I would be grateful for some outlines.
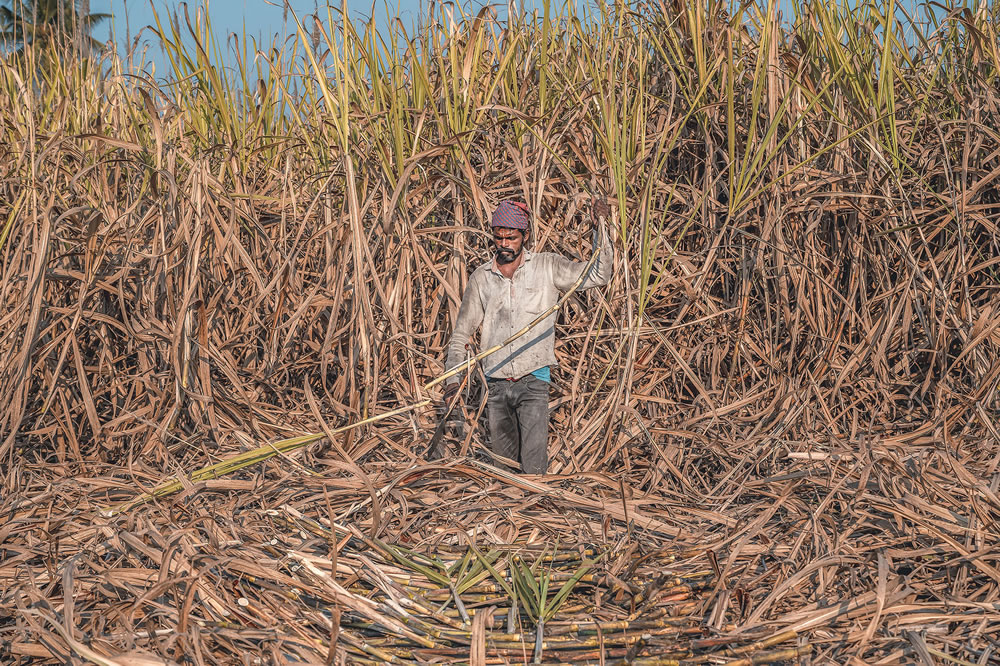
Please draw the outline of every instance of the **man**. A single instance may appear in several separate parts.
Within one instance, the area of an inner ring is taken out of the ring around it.
[[[491,216],[495,258],[476,268],[468,282],[447,351],[446,368],[453,368],[467,359],[466,345],[475,331],[482,325],[482,349],[488,349],[500,344],[523,329],[539,315],[557,303],[560,295],[575,284],[588,262],[577,262],[553,253],[533,253],[527,249],[531,239],[529,210],[523,203],[503,200]],[[487,409],[490,448],[495,454],[519,462],[525,474],[543,474],[547,471],[548,405],[551,367],[557,363],[554,353],[554,327],[556,316],[554,312],[525,334],[481,361],[488,387]],[[578,289],[584,289],[606,285],[610,279],[613,262],[613,248],[605,226],[596,220],[609,218],[610,209],[604,201],[594,203],[595,224],[594,249],[599,255]],[[459,376],[447,379],[445,391],[446,405],[453,400],[459,385]]]

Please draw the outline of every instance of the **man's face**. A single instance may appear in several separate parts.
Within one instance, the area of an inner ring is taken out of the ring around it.
[[[498,227],[493,229],[493,241],[495,246],[496,258],[498,264],[508,264],[516,260],[520,255],[523,249],[527,233],[520,230]]]

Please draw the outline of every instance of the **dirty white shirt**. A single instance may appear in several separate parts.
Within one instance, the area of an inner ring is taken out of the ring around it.
[[[465,348],[478,326],[482,325],[481,351],[500,344],[525,327],[539,315],[557,303],[561,293],[573,286],[588,262],[573,261],[555,253],[533,253],[524,249],[524,260],[510,279],[503,276],[494,259],[482,264],[473,273],[466,288],[450,342],[447,347],[446,368],[451,369],[465,361],[473,354]],[[519,378],[540,368],[557,364],[554,352],[554,324],[558,313],[554,312],[527,333],[481,360],[487,378]],[[579,289],[584,289],[606,285],[610,280],[613,262],[613,246],[604,225],[600,225],[594,239],[594,250],[600,254]],[[451,384],[460,380],[460,374],[445,380]]]

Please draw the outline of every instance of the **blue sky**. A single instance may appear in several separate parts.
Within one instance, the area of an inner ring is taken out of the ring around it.
[[[259,44],[269,44],[275,35],[281,38],[294,31],[294,22],[289,15],[288,24],[283,23],[283,0],[192,0],[187,3],[193,21],[196,7],[207,6],[215,37],[222,42],[231,32],[241,36],[245,30],[248,38],[256,37]],[[151,0],[90,0],[91,11],[113,14],[113,21],[98,28],[93,36],[102,42],[108,38],[108,28],[113,29],[120,50],[124,50],[127,36],[133,40],[143,27],[154,23]],[[428,0],[361,0],[347,0],[348,10],[356,21],[374,15],[379,25],[385,25],[387,12],[400,17],[409,31],[421,14]],[[341,5],[339,0],[288,0],[289,7],[300,17],[313,13],[318,3],[323,16],[328,1],[337,6]],[[184,4],[178,0],[152,0],[162,18],[175,11]],[[147,53],[156,64],[158,76],[164,73],[163,60],[157,47]],[[472,6],[477,9],[490,0],[456,0],[469,11]],[[491,0],[501,17],[506,14],[506,0]],[[528,10],[540,7],[543,0],[519,0]],[[902,0],[901,4],[910,10],[918,0]],[[586,4],[608,0],[568,0]],[[567,0],[552,0],[553,10]],[[787,2],[783,0],[779,6],[788,13]],[[440,6],[445,0],[435,0]]]
[[[242,34],[245,26],[247,35],[262,37],[269,42],[271,36],[284,34],[282,0],[192,0],[187,3],[193,20],[195,7],[206,5],[217,37],[232,33]],[[130,0],[91,0],[91,12],[111,13],[114,17],[113,25],[119,45],[123,43],[127,35],[133,38],[142,27],[154,23],[152,3],[162,16],[179,8],[184,3],[174,0]],[[348,0],[347,7],[356,21],[373,15],[384,24],[388,3],[389,11],[400,16],[407,25],[416,22],[424,0],[378,0],[374,3],[364,0]],[[289,7],[301,17],[314,12],[317,5],[316,0],[289,0]],[[103,40],[107,38],[107,27],[103,26],[96,31],[94,37]],[[321,0],[318,4],[323,15],[327,0]],[[289,15],[287,30],[294,30],[294,23]],[[341,0],[335,0],[334,5],[339,7]]]
[[[290,14],[286,25],[283,20],[283,0],[191,0],[186,3],[193,23],[196,8],[207,6],[214,35],[221,42],[230,32],[242,36],[245,28],[248,41],[253,37],[258,38],[258,44],[269,44],[276,34],[281,40],[296,29]],[[183,17],[182,2],[177,0],[115,0],[90,0],[90,12],[113,14],[113,21],[104,24],[95,30],[93,36],[102,42],[109,38],[109,29],[113,29],[115,41],[123,53],[127,42],[135,39],[145,26],[155,25],[153,5],[163,21],[168,14],[176,11]],[[380,25],[385,25],[387,12],[400,17],[409,32],[416,23],[427,0],[377,0],[374,4],[369,0],[347,0],[348,11],[357,22],[374,15]],[[288,0],[289,8],[301,18],[314,13],[318,4],[321,16],[325,16],[327,0]],[[148,52],[149,57],[156,65],[158,77],[165,72],[164,61],[158,48],[153,47]],[[468,12],[469,5],[479,8],[488,0],[462,0],[462,4]],[[493,3],[501,14],[506,14],[506,0],[501,0],[501,4]],[[155,43],[148,30],[142,34],[147,42]],[[521,0],[527,7],[533,7],[538,0]],[[340,0],[329,0],[336,7],[340,7]],[[554,6],[563,0],[552,0]]]
[[[193,16],[194,8],[204,3],[208,8],[213,26],[220,35],[232,32],[242,33],[244,24],[248,35],[268,37],[283,32],[283,0],[191,0],[187,3]],[[124,41],[126,33],[133,37],[141,27],[153,23],[153,14],[150,0],[90,0],[91,11],[114,14],[114,27],[119,42]],[[384,23],[388,4],[390,13],[399,15],[407,24],[415,22],[426,0],[355,0],[347,0],[348,9],[356,20],[374,15]],[[301,17],[313,12],[317,4],[316,0],[288,0],[289,7]],[[162,14],[174,10],[184,3],[174,0],[151,0]],[[464,6],[481,6],[490,0],[458,0]],[[494,0],[493,4],[501,14],[505,13],[506,0]],[[524,5],[530,8],[542,5],[540,0],[522,0]],[[95,35],[99,40],[107,37],[103,25]],[[911,9],[916,0],[903,0],[901,4]],[[553,10],[565,0],[552,0]],[[324,8],[328,0],[321,0],[317,5]],[[340,7],[340,0],[332,0],[333,5]]]
[[[214,27],[220,32],[242,32],[245,23],[248,35],[260,35],[268,37],[282,32],[283,12],[281,0],[203,0],[208,9]],[[119,40],[123,40],[127,29],[133,38],[141,27],[153,23],[153,4],[162,15],[175,10],[184,3],[173,0],[105,0],[91,0],[91,11],[114,14],[114,26]],[[416,20],[422,0],[397,0],[392,2],[393,7],[398,5],[402,18]],[[372,3],[363,1],[348,0],[348,8],[358,19],[372,14]],[[300,16],[312,13],[316,6],[315,0],[289,0],[289,6]],[[375,14],[381,18],[385,17],[385,3],[381,0],[375,4]],[[187,4],[192,15],[195,8],[203,3],[198,0],[190,0]],[[323,0],[318,6],[325,7],[327,0]],[[101,38],[105,35],[95,35]]]

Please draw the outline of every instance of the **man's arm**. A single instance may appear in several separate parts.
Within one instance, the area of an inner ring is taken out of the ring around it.
[[[445,370],[449,370],[467,360],[466,345],[472,336],[481,324],[484,317],[484,307],[482,301],[476,272],[474,273],[465,290],[460,308],[451,337],[446,349],[446,355]],[[454,384],[460,381],[461,373],[444,380],[446,385]]]
[[[593,243],[593,251],[598,253],[598,257],[590,271],[581,284],[579,290],[606,285],[610,280],[613,268],[614,254],[613,246],[605,222],[601,220],[595,224],[595,233]],[[572,287],[580,276],[582,270],[586,268],[588,262],[580,262],[571,260],[564,257],[555,257],[553,265],[553,280],[556,287],[561,291],[565,291]]]

